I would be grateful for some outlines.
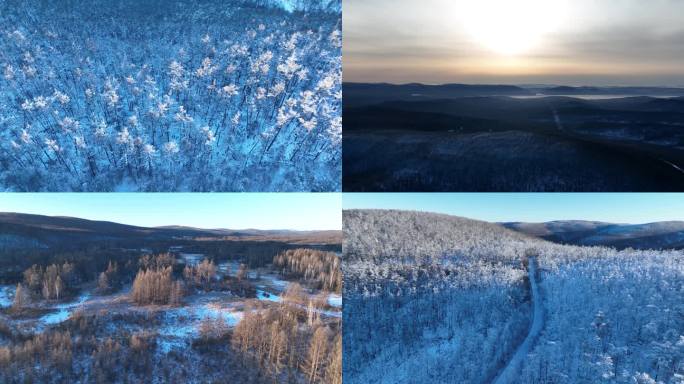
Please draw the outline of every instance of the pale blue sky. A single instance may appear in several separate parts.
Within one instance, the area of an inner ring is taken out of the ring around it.
[[[444,213],[492,222],[503,222],[514,221],[537,222],[574,219],[636,224],[659,221],[684,220],[684,194],[648,193],[515,193],[418,193],[345,193],[343,197],[343,209],[364,208],[415,210]]]
[[[114,193],[92,194],[70,193],[61,194],[43,193],[32,194],[4,193],[0,195],[0,212],[11,212],[28,213],[55,216],[69,216],[143,226],[181,225],[205,228],[219,228],[242,229],[248,228],[267,229],[319,230],[341,229],[341,195],[334,193],[228,193],[223,194],[177,193]]]

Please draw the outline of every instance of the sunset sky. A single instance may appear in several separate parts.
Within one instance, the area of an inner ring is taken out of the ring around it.
[[[344,0],[344,75],[347,82],[496,83],[528,84],[533,83],[581,85],[653,85],[684,86],[684,1],[674,0],[456,0]]]

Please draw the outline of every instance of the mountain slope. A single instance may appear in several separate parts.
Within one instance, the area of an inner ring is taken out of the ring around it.
[[[98,221],[69,217],[56,217],[15,213],[0,213],[0,234],[11,234],[35,239],[47,245],[68,242],[80,243],[94,241],[124,239],[156,239],[192,236],[211,236],[213,232],[196,229],[185,228],[181,229],[165,228],[147,228],[104,221]]]
[[[684,319],[673,315],[682,305],[682,270],[684,255],[683,251],[643,250],[616,250],[608,247],[563,245],[541,239],[557,232],[569,235],[579,233],[589,241],[616,241],[676,232],[682,223],[670,222],[628,226],[600,222],[574,221],[535,224],[509,223],[503,225],[432,213],[403,211],[353,210],[342,213],[345,229],[343,367],[345,383],[376,384],[405,382],[418,383],[596,383],[597,379],[613,383],[644,382],[676,382],[679,375],[668,366],[662,370],[659,361],[684,362],[684,350],[680,349]]]
[[[32,247],[43,248],[55,245],[73,244],[73,245],[97,241],[118,240],[166,240],[176,238],[196,238],[200,237],[248,240],[273,240],[327,242],[341,238],[341,231],[303,231],[281,230],[264,230],[248,229],[244,230],[222,229],[204,229],[181,226],[170,226],[149,228],[104,221],[98,221],[69,217],[59,217],[14,213],[0,213],[0,248],[9,248]]]
[[[492,223],[443,214],[413,211],[389,210],[371,210],[347,210],[343,211],[344,239],[344,259],[350,263],[355,261],[394,262],[400,260],[407,264],[422,264],[428,262],[437,263],[465,258],[483,260],[490,259],[518,261],[524,250],[532,244],[545,242]]]

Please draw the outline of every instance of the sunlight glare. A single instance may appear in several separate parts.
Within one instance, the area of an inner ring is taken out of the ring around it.
[[[473,41],[496,53],[503,55],[517,55],[525,53],[539,45],[542,41],[545,35],[554,31],[560,26],[565,12],[565,0],[479,0],[463,2],[460,12],[466,29],[472,37]]]

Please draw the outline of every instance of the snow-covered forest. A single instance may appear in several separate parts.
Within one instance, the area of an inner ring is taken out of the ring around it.
[[[308,1],[288,0],[241,0],[225,1],[151,0],[39,1],[0,0],[0,190],[15,191],[337,191],[341,189],[341,8],[339,0]]]
[[[585,383],[683,383],[684,376],[684,252],[675,250],[617,250],[606,247],[584,247],[555,244],[505,229],[501,225],[438,214],[402,211],[353,210],[344,212],[343,274],[344,278],[344,379],[351,383]]]

